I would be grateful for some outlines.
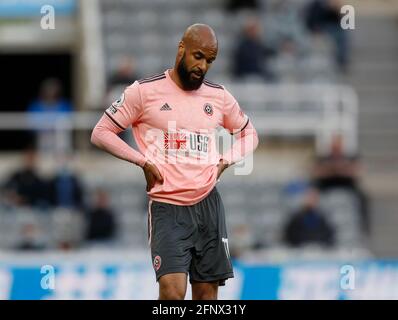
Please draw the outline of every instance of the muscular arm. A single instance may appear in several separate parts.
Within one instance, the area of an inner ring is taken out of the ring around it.
[[[228,163],[229,166],[241,160],[246,156],[252,152],[257,148],[259,142],[256,130],[250,122],[250,120],[245,129],[235,136],[236,140],[231,147],[231,149],[226,152],[222,155],[222,159]]]
[[[122,130],[117,126],[104,114],[93,130],[91,137],[91,142],[99,148],[113,155],[118,158],[122,159],[135,164],[143,168],[146,162],[146,158],[142,154],[135,150],[122,140],[118,135]]]

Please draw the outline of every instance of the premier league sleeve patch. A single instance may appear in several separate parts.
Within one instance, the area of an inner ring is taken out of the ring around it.
[[[120,108],[123,104],[125,99],[125,95],[123,92],[119,99],[112,103],[112,105],[106,110],[111,114],[113,115],[118,112],[117,108]]]
[[[122,106],[124,102],[125,98],[125,94],[123,93],[122,93],[119,99],[112,104],[114,107],[118,108]]]

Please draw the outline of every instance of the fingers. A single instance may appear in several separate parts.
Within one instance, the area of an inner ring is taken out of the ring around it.
[[[163,178],[160,173],[160,172],[156,166],[154,165],[152,165],[151,168],[151,173],[154,175],[155,179],[162,183],[163,182]]]
[[[222,174],[228,166],[228,165],[222,162],[221,162],[217,164],[217,170],[218,168],[217,176],[217,180],[219,179]]]
[[[146,191],[149,192],[154,186],[156,182],[157,181],[159,181],[161,183],[163,183],[163,178],[160,172],[154,164],[150,163],[149,162],[145,169],[144,170],[147,183]]]
[[[146,181],[147,179],[147,184],[146,191],[149,191],[154,187],[156,179],[155,178],[153,174],[151,173],[153,172],[149,172]]]
[[[163,183],[163,178],[158,169],[154,166],[154,170],[152,171],[156,179],[157,180],[161,183]]]
[[[221,175],[221,173],[222,173],[219,165],[217,165],[218,170],[217,173],[217,178],[218,180]]]

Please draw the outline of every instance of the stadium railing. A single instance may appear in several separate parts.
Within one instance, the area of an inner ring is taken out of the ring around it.
[[[291,136],[310,135],[315,137],[316,149],[317,153],[322,154],[327,150],[335,133],[342,134],[346,144],[347,151],[355,152],[357,148],[357,134],[358,100],[355,92],[350,86],[334,85],[265,85],[251,82],[249,83],[231,83],[227,86],[237,99],[245,112],[249,115],[260,136],[264,135]],[[38,114],[7,112],[1,113],[0,122],[0,130],[41,130],[45,129],[54,130],[57,149],[70,149],[72,144],[72,132],[76,130],[92,130],[102,113],[98,111],[78,111],[69,115],[57,116],[42,113]]]

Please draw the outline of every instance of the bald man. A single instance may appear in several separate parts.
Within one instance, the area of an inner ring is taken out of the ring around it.
[[[125,90],[121,97],[108,108],[92,132],[91,142],[115,156],[141,167],[145,175],[149,199],[148,212],[148,236],[153,266],[159,286],[159,299],[185,299],[188,275],[191,285],[193,299],[217,299],[218,287],[225,284],[226,279],[233,277],[233,270],[229,252],[224,207],[216,186],[223,171],[249,154],[257,147],[258,141],[257,135],[250,121],[232,95],[222,86],[206,80],[205,75],[217,57],[218,45],[215,33],[208,25],[195,24],[188,27],[179,43],[174,68],[135,82]],[[235,142],[227,153],[219,155],[216,145],[216,129],[221,126],[236,136]],[[116,136],[130,125],[139,150],[135,150]]]

